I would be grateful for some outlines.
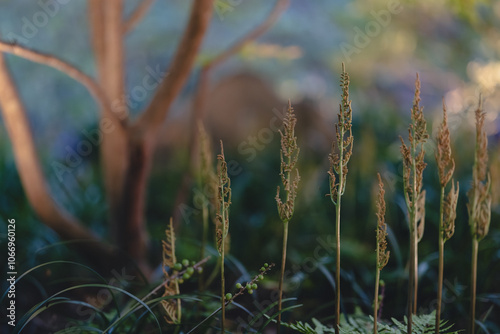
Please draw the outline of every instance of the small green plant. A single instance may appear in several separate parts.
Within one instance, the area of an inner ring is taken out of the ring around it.
[[[287,112],[283,120],[283,133],[280,129],[281,140],[280,159],[281,159],[280,170],[280,175],[285,194],[285,200],[282,201],[280,195],[280,186],[277,187],[277,193],[275,198],[277,203],[278,212],[284,228],[283,233],[282,258],[280,279],[279,284],[279,294],[278,311],[280,312],[282,308],[282,304],[283,284],[286,258],[288,231],[288,224],[293,215],[298,184],[300,180],[299,172],[296,166],[300,150],[297,144],[297,139],[295,135],[295,126],[297,121],[292,107],[289,100]],[[280,332],[281,312],[278,317],[278,333]]]
[[[227,164],[225,160],[223,145],[221,140],[221,152],[217,157],[219,162],[217,171],[218,177],[217,208],[216,219],[216,233],[217,249],[220,256],[221,294],[221,307],[222,311],[221,326],[221,333],[225,333],[225,309],[226,301],[224,267],[225,252],[229,227],[229,207],[231,203],[231,184],[227,172]]]
[[[411,122],[409,128],[409,148],[405,143],[401,136],[400,139],[402,144],[400,149],[403,159],[403,173],[405,201],[408,212],[410,236],[410,256],[408,298],[408,332],[411,333],[412,325],[412,315],[416,313],[417,303],[418,279],[418,243],[423,236],[425,217],[425,190],[422,191],[423,177],[423,172],[426,166],[424,161],[425,151],[423,146],[429,136],[426,129],[426,122],[423,113],[423,109],[420,105],[420,81],[417,73],[415,84],[415,92],[413,104],[411,111]]]
[[[330,169],[328,173],[330,177],[329,183],[330,187],[330,191],[329,195],[336,209],[336,221],[335,225],[336,247],[336,274],[335,278],[336,290],[336,298],[335,323],[336,333],[338,334],[338,327],[340,315],[340,228],[341,198],[344,193],[346,185],[346,179],[348,171],[347,165],[352,154],[353,145],[352,124],[352,115],[351,100],[349,100],[349,85],[350,81],[348,73],[345,70],[344,64],[342,64],[342,72],[340,81],[340,85],[342,89],[342,101],[339,107],[338,121],[335,125],[336,133],[336,140],[332,145],[332,151],[329,156],[330,164]]]
[[[264,275],[268,273],[275,265],[273,262],[271,265],[266,262],[262,268],[261,266],[259,273],[254,276],[252,280],[243,284],[241,283],[236,283],[235,288],[238,290],[233,297],[232,293],[227,293],[226,296],[227,303],[231,303],[237,297],[241,295],[246,291],[250,294],[253,294],[253,291],[258,289],[258,282],[264,279]]]
[[[377,263],[374,302],[374,310],[373,333],[377,334],[377,321],[379,301],[379,283],[381,270],[385,267],[389,260],[390,252],[386,250],[387,248],[387,226],[385,222],[385,214],[386,206],[384,196],[385,192],[383,183],[380,174],[378,174],[378,179],[379,191],[377,201],[377,218],[378,222],[376,232],[376,237],[377,241],[376,252]]]
[[[471,229],[472,245],[471,278],[470,317],[470,329],[469,333],[473,334],[475,331],[475,314],[476,292],[477,262],[479,242],[488,234],[491,216],[491,180],[490,175],[487,171],[488,167],[488,154],[487,150],[488,142],[486,133],[484,127],[485,114],[482,110],[481,100],[475,112],[476,126],[476,142],[472,181],[472,186],[467,195],[469,200],[467,205],[469,217],[469,224]]]
[[[437,136],[437,147],[435,155],[438,168],[438,172],[440,183],[440,190],[439,241],[439,258],[437,302],[436,313],[436,334],[438,334],[438,324],[440,323],[442,292],[444,265],[444,243],[453,236],[455,227],[456,209],[459,193],[459,182],[455,184],[452,178],[455,167],[455,163],[452,157],[450,135],[447,123],[446,107],[443,99],[443,120],[439,128]],[[445,188],[451,179],[451,189],[445,198]]]
[[[254,276],[252,280],[244,284],[240,283],[236,283],[234,287],[238,290],[234,294],[230,293],[225,293],[225,306],[227,306],[235,301],[235,299],[242,295],[246,292],[253,295],[253,291],[258,288],[258,282],[263,280],[265,275],[276,265],[273,263],[270,264],[266,263],[261,268],[258,274]],[[222,306],[213,312],[206,318],[199,323],[188,332],[188,334],[195,332],[198,328],[222,310]],[[257,316],[251,321],[257,321]],[[276,305],[272,303],[273,307]]]
[[[430,334],[436,332],[446,334],[453,334],[460,333],[460,331],[449,331],[453,325],[449,325],[448,322],[443,320],[437,328],[434,322],[435,318],[435,310],[429,314],[424,314],[413,317],[413,322],[414,328],[411,334]],[[368,334],[373,333],[373,317],[360,314],[350,316],[348,320],[342,317],[340,323],[340,333],[345,334]],[[334,333],[335,330],[323,324],[319,320],[312,318],[312,325],[300,321],[294,324],[285,324],[285,326],[294,330],[300,333],[309,334],[330,333]],[[404,323],[392,318],[392,324],[378,322],[378,326],[380,329],[379,333],[394,334],[407,334],[407,324],[408,320],[405,316]]]

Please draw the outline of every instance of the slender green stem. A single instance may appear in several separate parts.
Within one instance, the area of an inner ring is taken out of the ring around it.
[[[377,327],[378,308],[379,300],[379,289],[380,273],[381,269],[377,268],[376,273],[376,282],[375,286],[374,303],[374,316],[373,314],[374,322],[374,328],[373,333],[375,334],[378,332]],[[377,258],[378,260],[379,252],[379,248],[377,243]]]
[[[408,316],[407,332],[412,334],[412,316],[414,312],[414,304],[415,292],[414,288],[415,282],[415,253],[416,249],[415,245],[416,239],[415,237],[416,233],[416,228],[414,227],[415,215],[413,208],[410,208],[410,254],[409,275],[408,298],[408,313],[407,318]]]
[[[205,250],[207,242],[208,234],[208,219],[209,219],[207,202],[206,201],[206,197],[202,208],[202,220],[203,226],[202,239],[200,253],[200,258],[204,259],[205,255]],[[202,271],[199,275],[198,286],[201,293],[204,290],[205,286],[204,275]]]
[[[414,282],[413,289],[414,287],[413,298],[413,314],[417,314],[417,304],[418,284],[418,237],[416,228],[415,224],[414,241]]]
[[[221,261],[221,307],[222,311],[221,326],[221,333],[225,334],[225,286],[224,265],[225,252],[224,247],[225,239],[223,236],[221,250],[222,248]]]
[[[336,303],[335,330],[336,334],[340,333],[339,332],[340,314],[340,223],[341,201],[341,195],[339,194],[337,198],[336,213],[336,274],[335,278],[336,284]],[[339,182],[339,190],[342,183],[342,177]]]
[[[225,240],[227,231],[226,228],[226,211],[224,197],[224,187],[221,187],[221,196],[222,200],[221,207],[222,238],[221,243],[221,264],[220,268],[221,272],[221,307],[222,311],[221,324],[221,333],[224,334],[225,332],[225,279],[224,270],[225,264],[224,266],[225,254]]]
[[[413,282],[413,306],[412,311],[415,315],[417,311],[417,303],[418,281],[418,236],[416,216],[418,202],[418,198],[419,194],[417,191],[417,179],[416,156],[416,145],[412,142],[412,167],[413,185],[412,214],[411,221],[413,232],[413,245],[414,249],[413,254],[413,273],[414,277]],[[414,134],[415,137],[415,131]]]
[[[412,269],[414,265],[414,240],[411,230],[410,233],[410,265],[409,263],[410,271],[409,275],[408,298],[408,305],[407,316],[408,320],[407,327],[407,333],[412,333],[412,326],[413,304],[413,292],[414,276],[412,273]]]
[[[475,237],[473,237],[472,252],[472,256],[471,279],[471,291],[470,304],[470,329],[469,333],[474,334],[475,330],[475,315],[476,293],[477,269],[478,245],[478,239]]]
[[[344,149],[344,138],[345,132],[343,127],[339,125],[340,129],[339,152],[339,164],[338,173],[339,181],[337,189],[337,200],[335,204],[336,208],[336,274],[335,278],[336,288],[335,333],[339,334],[340,314],[340,229],[341,215],[340,217],[341,209],[341,198],[343,194],[344,182],[345,182],[343,173],[344,159],[343,153]],[[340,124],[343,124],[345,121],[343,112],[341,113]]]
[[[411,165],[412,181],[412,196],[410,206],[408,207],[409,213],[410,237],[410,254],[408,300],[408,317],[407,332],[412,334],[412,315],[416,312],[417,296],[418,266],[417,255],[418,257],[418,240],[416,218],[416,208],[418,200],[416,166],[416,146],[414,141],[410,141],[412,166]],[[413,137],[415,137],[415,133],[413,129]]]
[[[281,272],[279,284],[279,295],[278,312],[281,312],[282,308],[282,299],[283,285],[284,275],[286,260],[287,247],[288,229],[288,222],[284,222],[283,244],[282,249],[282,259]],[[278,318],[278,325],[277,332],[278,334],[280,333],[281,321],[281,313],[279,313]]]
[[[443,224],[444,191],[445,191],[444,187],[441,187],[440,202],[440,211],[439,234],[439,258],[438,281],[437,304],[436,313],[435,334],[439,334],[439,329],[441,312],[442,294],[443,277],[444,265],[444,228]]]

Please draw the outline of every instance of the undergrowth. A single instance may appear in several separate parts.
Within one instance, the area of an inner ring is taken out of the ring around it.
[[[403,192],[407,211],[410,251],[409,257],[407,313],[402,321],[389,316],[391,321],[381,319],[380,308],[383,295],[379,295],[380,273],[390,260],[387,248],[388,225],[385,220],[384,182],[378,174],[377,220],[375,238],[376,276],[371,316],[357,313],[353,315],[341,314],[341,287],[340,244],[341,201],[346,189],[349,160],[353,154],[352,107],[349,98],[349,76],[343,65],[340,83],[342,93],[335,138],[330,156],[329,195],[335,207],[335,262],[334,277],[323,262],[321,269],[330,280],[335,291],[334,306],[326,322],[312,318],[312,324],[299,321],[285,322],[282,318],[301,306],[294,298],[282,298],[286,283],[285,271],[288,227],[294,213],[295,202],[301,195],[298,187],[300,178],[297,166],[299,151],[295,131],[296,119],[290,102],[281,133],[280,170],[282,189],[278,188],[276,199],[278,210],[277,218],[283,223],[283,239],[279,285],[266,278],[275,266],[264,251],[257,255],[267,262],[251,274],[230,253],[231,240],[229,230],[231,197],[233,193],[222,142],[216,173],[206,134],[201,126],[201,160],[197,190],[210,189],[203,193],[202,228],[202,241],[197,246],[201,257],[195,260],[184,259],[179,261],[177,244],[184,242],[176,239],[172,219],[166,227],[166,237],[163,243],[162,279],[158,278],[155,285],[139,288],[128,283],[112,284],[91,268],[73,261],[50,261],[32,268],[17,278],[16,285],[28,280],[39,281],[43,271],[61,265],[78,268],[87,274],[92,282],[73,285],[56,291],[46,292],[20,317],[13,333],[20,333],[52,310],[56,312],[61,305],[88,311],[94,315],[90,321],[75,319],[72,327],[59,328],[58,333],[68,333],[72,330],[88,333],[107,333],[172,332],[177,333],[208,332],[242,332],[263,333],[270,328],[279,330],[281,326],[302,333],[454,333],[451,322],[440,319],[443,274],[444,243],[453,235],[459,187],[452,178],[455,166],[451,153],[450,136],[446,121],[446,110],[443,104],[443,121],[438,133],[436,158],[438,166],[441,191],[439,217],[439,270],[437,311],[417,314],[418,272],[418,243],[424,236],[426,193],[424,189],[425,145],[428,136],[423,110],[420,104],[420,82],[417,74],[415,91],[407,142],[401,138],[401,150],[403,165]],[[484,131],[484,113],[479,105],[476,114],[476,151],[473,169],[473,186],[469,192],[468,208],[473,246],[473,258],[471,262],[471,332],[474,332],[478,243],[487,235],[491,216],[491,184],[488,169],[487,137]],[[109,297],[105,304],[78,298],[78,292],[84,295],[95,293],[95,289]],[[257,292],[267,295],[278,290],[278,300],[269,299],[265,306],[256,303],[252,296]],[[209,275],[203,273],[211,255],[219,260]],[[249,322],[243,326],[239,320],[225,315],[251,315]],[[228,284],[226,268],[230,268],[233,281],[236,272],[239,276],[235,283]],[[214,241],[210,243],[209,222],[214,224]],[[451,180],[451,188],[446,196],[446,188]],[[2,296],[2,302],[7,298],[8,289]],[[210,293],[219,289],[219,294]]]

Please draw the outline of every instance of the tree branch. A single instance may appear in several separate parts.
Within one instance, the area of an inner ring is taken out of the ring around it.
[[[124,22],[123,29],[123,34],[126,34],[130,32],[143,18],[150,8],[154,1],[155,0],[142,0],[142,1],[135,9],[128,19]]]
[[[209,61],[204,65],[204,69],[208,69],[217,65],[223,62],[231,56],[235,54],[241,50],[245,46],[259,37],[272,27],[285,9],[289,6],[289,0],[277,0],[272,10],[265,20],[259,25],[242,38],[235,43],[225,51]]]
[[[124,67],[123,0],[90,0],[88,17],[89,27],[91,33],[100,83],[108,98],[112,102],[111,108],[121,119],[129,119],[129,109],[125,96]],[[125,191],[131,160],[131,152],[129,130],[128,126],[122,131],[114,131],[103,134],[100,150],[100,161],[102,168],[103,181],[105,188],[111,234],[115,242],[142,266],[140,262],[144,260],[145,256],[141,258],[134,255],[130,250],[129,246],[134,247],[134,251],[141,253],[145,248],[145,243],[141,243],[141,247],[137,247],[136,241],[141,240],[146,241],[142,236],[146,230],[143,226],[136,225],[144,220],[132,219],[134,227],[142,230],[130,233],[123,233],[129,231],[131,215],[135,219],[138,213],[130,214],[131,207],[129,203],[124,203],[124,198],[130,196]],[[142,198],[137,198],[132,203],[141,202]],[[103,110],[102,114],[105,118],[108,112]],[[116,120],[112,120],[112,126],[116,126]],[[137,179],[133,175],[131,179]],[[121,237],[125,234],[128,237]]]
[[[196,94],[194,99],[191,123],[191,134],[192,138],[190,148],[190,154],[192,161],[197,154],[197,132],[198,121],[203,118],[204,110],[204,106],[206,106],[206,97],[208,92],[209,80],[209,74],[212,69],[226,60],[231,56],[237,53],[246,45],[259,37],[269,29],[276,21],[289,4],[289,0],[277,0],[272,10],[264,21],[226,50],[204,64],[200,73]]]
[[[14,84],[5,65],[3,53],[0,52],[0,104],[2,113],[9,137],[12,143],[14,155],[18,172],[24,189],[31,205],[39,217],[47,226],[51,228],[64,239],[83,239],[96,240],[96,237],[84,228],[82,224],[74,217],[63,209],[58,206],[50,195],[34,145],[34,141],[24,107],[20,99]]]
[[[23,58],[52,67],[66,74],[83,85],[95,99],[99,107],[103,110],[107,110],[110,116],[119,120],[117,115],[111,111],[109,101],[107,97],[96,81],[72,65],[54,56],[31,50],[18,45],[0,41],[0,52],[10,53]],[[124,124],[121,120],[120,124]]]
[[[105,0],[104,3],[104,30],[100,33],[104,35],[105,51],[104,58],[105,66],[103,75],[106,77],[105,85],[101,87],[107,92],[109,100],[113,102],[122,100],[125,91],[124,74],[124,62],[123,29],[123,0]],[[115,110],[115,112],[121,113],[120,118],[128,118],[128,108],[123,104],[119,111]]]
[[[97,76],[102,87],[105,87],[105,79],[104,74],[105,64],[104,57],[106,44],[105,46],[103,30],[104,32],[104,1],[100,0],[88,0],[88,16],[90,32],[90,38],[92,47],[94,51],[94,55],[96,63],[96,68]]]
[[[168,71],[168,77],[164,79],[154,96],[150,104],[137,120],[137,124],[142,133],[149,132],[152,136],[167,116],[169,107],[184,85],[187,79],[208,26],[213,12],[213,4],[214,0],[198,0],[193,3],[188,24]]]
[[[245,46],[265,33],[276,21],[289,4],[289,0],[277,0],[274,7],[265,20],[246,35],[236,42],[226,50],[203,65],[198,78],[197,87],[191,111],[189,153],[190,164],[192,165],[197,159],[199,147],[198,146],[198,141],[199,132],[197,128],[199,123],[203,119],[205,109],[207,96],[209,89],[209,77],[212,69],[226,60],[231,56],[237,53]],[[188,193],[187,190],[191,183],[191,177],[190,173],[185,173],[181,186],[177,194],[175,207],[184,202]],[[177,219],[178,213],[175,213]]]

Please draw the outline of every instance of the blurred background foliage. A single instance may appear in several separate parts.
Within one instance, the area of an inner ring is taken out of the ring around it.
[[[340,99],[338,82],[342,61],[351,76],[351,96],[353,109],[354,147],[342,213],[342,281],[343,305],[348,314],[359,308],[370,313],[375,269],[374,182],[379,171],[385,182],[391,258],[381,277],[386,282],[382,317],[403,317],[407,284],[408,230],[403,195],[399,135],[406,137],[414,89],[415,72],[422,80],[422,102],[431,138],[426,145],[428,167],[423,175],[427,196],[426,232],[419,248],[420,276],[419,304],[423,313],[433,309],[436,295],[439,188],[434,159],[434,136],[442,115],[442,97],[446,101],[456,166],[455,179],[461,183],[455,236],[446,244],[444,316],[464,329],[468,310],[470,239],[465,195],[470,185],[474,144],[473,112],[481,95],[487,119],[494,201],[490,234],[480,245],[478,272],[478,316],[492,332],[499,332],[500,294],[500,233],[499,224],[500,156],[500,1],[442,0],[304,1],[292,0],[289,8],[268,32],[222,65],[211,75],[213,92],[209,98],[207,120],[234,117],[240,122],[208,126],[215,144],[223,136],[227,160],[236,162],[232,177],[233,201],[231,208],[231,283],[244,275],[238,263],[254,272],[265,262],[280,262],[281,227],[274,198],[279,179],[279,136],[269,124],[289,98],[296,107],[299,120],[299,142],[302,147],[299,165],[302,178],[295,215],[290,226],[288,266],[291,272],[287,297],[296,297],[305,305],[284,319],[308,320],[312,316],[324,318],[333,314],[334,291],[331,282],[334,252],[315,250],[334,236],[334,210],[327,194],[328,155]],[[54,197],[100,235],[107,237],[106,208],[98,162],[98,147],[60,181],[52,166],[53,161],[63,161],[70,150],[97,126],[97,107],[86,91],[63,73],[8,55],[9,64],[27,108],[36,142]],[[188,171],[188,118],[198,76],[198,66],[169,114],[149,186],[147,216],[154,262],[161,258],[160,243],[169,217],[177,214],[178,256],[197,258],[201,232],[201,215],[194,195],[175,205],[184,172]],[[89,40],[85,1],[69,1],[44,25],[34,26],[33,15],[44,9],[36,2],[4,0],[0,2],[0,30],[4,39],[17,35],[19,44],[62,57],[89,74],[95,71]],[[164,68],[181,36],[191,1],[156,1],[144,20],[126,39],[127,90],[132,92],[151,69]],[[0,219],[15,218],[18,223],[18,261],[25,270],[45,259],[65,257],[59,246],[47,251],[43,248],[58,242],[58,237],[38,221],[26,200],[18,178],[5,129],[0,130]],[[234,1],[219,0],[227,5],[216,12],[198,60],[198,65],[227,48],[265,17],[273,5],[272,0]],[[152,92],[129,100],[132,114],[146,106]],[[251,80],[250,88],[265,87],[266,94],[244,89]],[[34,27],[28,39],[22,31],[29,23]],[[6,224],[0,224],[3,243],[6,235]],[[271,289],[277,287],[277,275],[268,284]],[[137,1],[127,1],[128,14]],[[224,82],[235,90],[234,94],[225,89]],[[391,5],[398,9],[397,13],[388,12]],[[390,14],[381,18],[381,10]]]

